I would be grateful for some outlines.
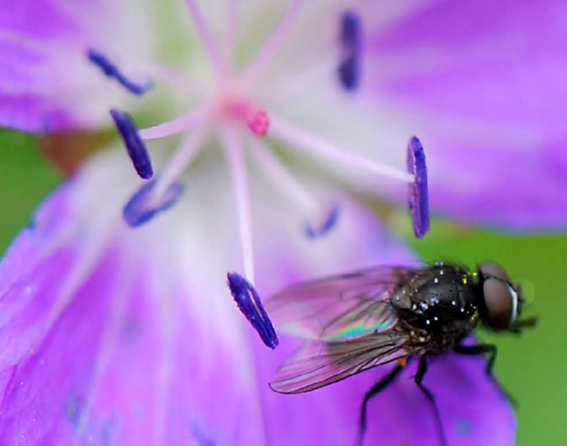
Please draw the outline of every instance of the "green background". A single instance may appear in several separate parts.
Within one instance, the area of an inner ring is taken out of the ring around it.
[[[526,313],[540,315],[540,324],[536,329],[527,331],[520,336],[507,335],[494,337],[499,349],[496,371],[505,387],[519,401],[518,416],[519,422],[518,445],[567,445],[566,407],[567,403],[567,358],[565,346],[567,335],[565,302],[567,285],[567,237],[559,234],[544,234],[521,236],[492,231],[458,227],[449,222],[436,220],[430,233],[421,241],[408,237],[410,243],[426,261],[451,260],[473,266],[481,261],[489,259],[502,263],[513,278],[525,279],[534,284],[535,295]],[[36,150],[34,137],[11,131],[0,131],[0,207],[2,211],[0,222],[0,249],[3,253],[19,229],[26,224],[34,207],[60,180],[59,174],[42,157]]]

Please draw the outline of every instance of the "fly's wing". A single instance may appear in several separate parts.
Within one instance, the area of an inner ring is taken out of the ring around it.
[[[282,393],[298,393],[307,392],[342,380],[370,368],[421,352],[422,348],[408,346],[408,336],[402,333],[387,332],[367,336],[349,341],[339,342],[309,341],[279,369],[270,385],[274,391]]]
[[[400,267],[380,267],[327,278],[290,287],[265,301],[265,307],[272,321],[280,331],[304,338],[323,340],[329,342],[353,339],[373,333],[383,332],[393,327],[398,322],[398,316],[389,299],[396,290],[416,274],[416,270]]]

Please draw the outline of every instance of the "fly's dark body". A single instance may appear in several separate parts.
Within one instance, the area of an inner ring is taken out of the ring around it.
[[[431,354],[440,354],[445,353],[475,328],[479,320],[479,310],[478,287],[471,273],[455,265],[437,264],[421,271],[400,287],[390,299],[399,316],[398,329],[408,331],[411,335],[409,344],[423,347]]]
[[[481,322],[488,330],[518,332],[522,327],[535,325],[535,318],[519,320],[523,303],[520,286],[510,282],[503,268],[493,263],[482,263],[475,272],[453,264],[438,263],[423,268],[380,267],[327,278],[295,286],[276,294],[266,302],[266,308],[276,325],[287,327],[305,336],[306,340],[302,348],[283,365],[270,385],[274,391],[285,393],[299,393],[311,391],[342,380],[376,366],[397,361],[397,365],[379,382],[366,393],[361,407],[359,445],[362,444],[366,427],[367,402],[397,378],[409,359],[417,358],[419,362],[414,381],[431,405],[441,445],[447,445],[440,414],[433,394],[422,382],[428,367],[428,358],[452,352],[468,355],[484,355],[487,359],[487,374],[493,380],[492,369],[496,356],[495,345],[463,342]]]

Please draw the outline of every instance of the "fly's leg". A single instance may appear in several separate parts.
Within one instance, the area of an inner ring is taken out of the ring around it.
[[[390,384],[391,384],[400,373],[404,367],[401,365],[397,365],[394,369],[387,374],[382,380],[377,383],[365,394],[363,402],[361,407],[359,427],[359,434],[357,444],[358,446],[362,446],[367,425],[367,405],[369,400],[386,388]]]
[[[430,403],[434,413],[435,423],[436,425],[441,446],[447,446],[447,443],[439,411],[436,403],[435,398],[431,391],[421,382],[427,372],[427,368],[426,355],[421,355],[418,369],[416,374],[414,380],[417,385],[426,397]]]
[[[488,359],[486,369],[486,373],[498,389],[510,402],[515,407],[517,407],[517,402],[501,385],[493,374],[493,370],[497,354],[497,349],[496,345],[490,344],[480,344],[478,345],[458,345],[454,347],[454,351],[461,354],[474,356],[477,355],[487,355]]]

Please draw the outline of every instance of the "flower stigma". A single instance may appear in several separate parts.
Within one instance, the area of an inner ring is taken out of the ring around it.
[[[113,109],[111,113],[137,172],[144,179],[152,178],[153,170],[143,142],[182,134],[182,141],[169,158],[158,176],[138,190],[125,206],[123,214],[126,223],[135,227],[145,224],[177,202],[182,191],[181,177],[212,137],[219,141],[231,175],[232,189],[237,210],[244,275],[239,277],[249,285],[235,288],[252,295],[252,301],[257,294],[253,287],[254,273],[252,220],[247,175],[248,157],[266,178],[304,217],[307,223],[305,233],[310,238],[320,237],[335,228],[341,210],[336,202],[327,203],[312,194],[289,170],[272,149],[273,142],[292,151],[301,152],[311,158],[321,158],[331,162],[341,169],[354,169],[410,185],[410,207],[416,235],[421,238],[428,229],[428,211],[425,157],[409,150],[407,154],[408,171],[382,164],[318,136],[297,124],[279,116],[270,95],[262,96],[266,75],[274,58],[291,34],[306,0],[291,0],[279,22],[245,67],[236,67],[235,37],[238,30],[234,11],[236,2],[231,2],[223,30],[225,34],[221,50],[196,0],[184,0],[185,5],[207,57],[212,74],[203,85],[190,74],[178,72],[166,67],[151,67],[145,73],[175,88],[197,95],[197,103],[194,107],[172,119],[144,129],[137,129],[127,113]],[[363,29],[361,17],[351,10],[338,15],[336,29],[338,87],[350,91],[356,89],[360,79],[360,63]],[[100,52],[89,49],[87,53],[90,61],[108,76],[133,93],[131,83],[121,69]],[[232,272],[228,283],[234,297],[236,278]]]

